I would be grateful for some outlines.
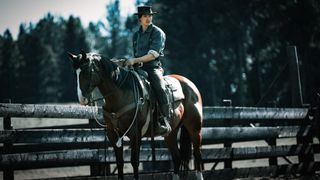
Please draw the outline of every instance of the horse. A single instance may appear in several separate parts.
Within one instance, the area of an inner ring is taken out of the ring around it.
[[[118,178],[123,180],[123,165],[124,167],[122,139],[125,135],[130,139],[131,153],[131,164],[133,168],[134,178],[138,180],[139,153],[142,137],[147,137],[156,136],[150,128],[145,134],[141,133],[146,122],[150,114],[150,110],[152,106],[152,100],[144,99],[141,92],[137,78],[133,70],[119,66],[116,62],[94,53],[86,53],[83,51],[77,55],[68,53],[77,76],[77,91],[80,104],[85,105],[89,104],[91,100],[91,93],[96,86],[102,95],[105,102],[103,106],[103,115],[106,126],[106,134],[115,152],[117,168],[118,168]],[[180,170],[189,170],[189,161],[192,155],[192,146],[193,144],[194,165],[195,169],[200,175],[200,179],[203,179],[202,175],[203,165],[201,153],[201,142],[202,140],[201,131],[203,119],[202,108],[202,98],[196,86],[189,80],[185,77],[173,74],[168,76],[178,81],[181,86],[184,98],[173,103],[173,120],[169,122],[173,130],[163,139],[171,154],[174,165],[174,174],[177,179]],[[180,128],[180,148],[179,150],[177,135]]]

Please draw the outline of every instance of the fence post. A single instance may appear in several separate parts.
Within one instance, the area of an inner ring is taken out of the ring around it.
[[[269,166],[277,166],[278,164],[277,157],[271,157],[267,160],[269,161]],[[269,146],[276,147],[277,145],[277,143],[276,139],[270,139],[265,142],[267,142]]]
[[[291,80],[291,92],[292,104],[290,104],[294,107],[302,107],[303,105],[303,101],[301,85],[299,67],[299,63],[296,46],[289,46],[288,48],[287,46],[287,51],[289,59],[290,74]],[[299,133],[297,138],[297,144],[303,144],[307,145],[313,143],[313,138],[311,132],[310,131],[305,134]],[[308,170],[308,163],[312,162],[314,161],[314,157],[311,151],[310,154],[303,155],[299,155],[299,163],[303,163],[305,167],[303,167],[303,169]],[[303,119],[300,125],[302,127],[304,127],[310,125],[310,120],[307,118]]]
[[[10,168],[9,169],[5,169],[3,172],[3,179],[8,180],[13,180],[14,178],[14,170]],[[3,126],[4,130],[12,130],[13,128],[11,122],[11,117],[4,117],[3,120]],[[10,153],[12,149],[13,146],[12,143],[6,142],[8,143],[4,143],[4,153]],[[8,99],[7,102],[10,103],[11,103],[11,99]]]
[[[289,59],[290,78],[291,88],[291,98],[292,106],[295,107],[302,107],[303,104],[302,93],[301,85],[299,68],[299,64],[296,46],[288,46],[287,48],[287,52]]]
[[[224,168],[232,168],[232,159],[228,159],[230,160],[225,160],[224,163]],[[223,102],[223,104],[224,102],[226,106],[231,107],[232,107],[232,100],[228,99],[224,99]],[[224,144],[224,148],[232,148],[232,142],[230,141],[225,141]],[[224,123],[224,125],[229,127],[230,125],[230,120],[226,120],[225,118]]]

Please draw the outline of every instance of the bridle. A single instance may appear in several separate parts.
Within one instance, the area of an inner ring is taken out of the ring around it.
[[[130,130],[135,122],[138,115],[138,113],[144,103],[144,101],[142,97],[140,97],[140,93],[139,88],[135,79],[136,78],[133,74],[133,69],[129,69],[125,74],[124,79],[123,77],[119,83],[118,81],[118,85],[119,89],[124,84],[130,74],[132,77],[133,90],[134,98],[134,102],[133,102],[128,105],[126,105],[120,109],[116,112],[107,112],[105,109],[105,112],[109,117],[112,121],[118,120],[122,115],[131,110],[135,108],[134,112],[134,116],[129,127],[121,137],[119,135],[117,128],[113,128],[116,133],[118,137],[118,141],[116,142],[116,146],[118,147],[122,146],[122,140],[127,134]],[[88,64],[89,74],[89,89],[92,90],[97,86],[93,84],[93,82],[95,77],[93,76],[99,76],[100,80],[102,75],[102,74],[98,72],[96,66],[93,62],[89,62]],[[96,102],[114,94],[114,92],[111,92],[101,97],[94,99],[92,99],[92,95],[89,96],[87,105],[91,105],[95,104],[96,109],[97,107],[95,103]],[[98,119],[96,117],[94,112],[94,118],[98,125],[106,129],[108,125],[100,123]],[[81,65],[81,69],[83,66],[87,66],[87,64]]]

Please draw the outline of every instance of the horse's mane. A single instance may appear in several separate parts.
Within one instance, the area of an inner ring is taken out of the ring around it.
[[[99,54],[92,53],[91,55],[95,60],[100,62],[102,66],[104,74],[104,75],[106,78],[110,78],[115,84],[124,88],[131,84],[131,83],[127,82],[132,80],[132,73],[122,67],[118,66],[116,63],[112,62],[109,58]]]

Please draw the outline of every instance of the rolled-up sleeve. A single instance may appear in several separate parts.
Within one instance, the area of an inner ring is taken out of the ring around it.
[[[163,53],[165,46],[166,35],[165,34],[162,30],[155,28],[151,38],[150,47],[148,53],[154,55],[155,58],[158,58],[159,56],[163,56]]]

